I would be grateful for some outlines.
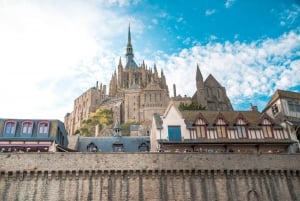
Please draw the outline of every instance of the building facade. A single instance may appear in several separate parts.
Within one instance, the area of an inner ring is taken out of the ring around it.
[[[12,119],[0,119],[0,152],[46,152],[50,151],[54,152],[59,150],[64,151],[68,146],[68,142],[67,133],[64,126],[63,122],[56,120],[52,120]]]
[[[257,110],[247,111],[208,111],[204,110],[200,111],[180,111],[171,103],[164,115],[154,114],[151,135],[151,151],[184,152],[226,153],[228,152],[241,153],[288,153],[291,145],[295,142],[284,128],[275,122],[266,114],[260,114]]]
[[[279,123],[290,133],[291,133],[291,138],[296,141],[298,142],[297,145],[296,149],[299,149],[300,131],[300,93],[290,91],[280,90],[276,90],[272,97],[268,103],[263,111],[269,115],[275,121]]]

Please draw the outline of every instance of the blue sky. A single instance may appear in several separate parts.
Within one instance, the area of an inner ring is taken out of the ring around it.
[[[132,41],[136,63],[141,63],[144,59],[149,68],[156,64],[159,70],[163,68],[172,97],[172,85],[176,84],[178,94],[192,96],[196,89],[195,78],[196,66],[199,65],[204,78],[211,74],[227,89],[227,93],[235,110],[248,110],[251,103],[262,110],[276,89],[300,91],[300,2],[295,0],[196,0],[163,0],[67,0],[61,1],[46,0],[42,1],[34,0],[0,0],[0,61],[1,71],[0,88],[2,95],[0,109],[2,118],[53,118],[63,120],[64,115],[73,110],[73,101],[86,90],[95,85],[96,81],[107,85],[111,76],[117,65],[119,57],[125,62],[124,58],[127,36],[128,23],[131,23]]]

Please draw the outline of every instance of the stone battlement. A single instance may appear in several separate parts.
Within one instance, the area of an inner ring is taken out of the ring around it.
[[[297,200],[300,196],[300,154],[212,154],[190,153],[76,153],[12,153],[10,154],[0,154],[0,192],[1,200],[123,200],[148,200],[152,201],[165,200],[238,200]]]

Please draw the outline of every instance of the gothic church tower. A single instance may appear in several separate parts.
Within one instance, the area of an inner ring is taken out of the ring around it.
[[[169,101],[168,87],[166,83],[166,79],[162,70],[160,78],[155,64],[153,70],[147,66],[143,61],[139,67],[136,63],[134,59],[133,46],[132,47],[130,24],[128,27],[128,33],[125,57],[126,57],[126,61],[125,66],[123,66],[121,57],[119,60],[119,63],[117,67],[117,73],[112,74],[112,79],[111,77],[110,84],[109,95],[111,98],[116,97],[124,97],[122,105],[124,109],[123,116],[124,122],[129,121],[143,122],[151,120],[153,113],[163,113]]]

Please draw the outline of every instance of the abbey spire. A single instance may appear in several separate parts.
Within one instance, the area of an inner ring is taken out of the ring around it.
[[[130,29],[130,25],[129,23],[128,32],[128,38],[126,50],[126,55],[125,53],[126,59],[126,66],[124,67],[129,68],[138,68],[138,67],[133,58],[134,58],[133,50],[131,42],[131,34]]]

